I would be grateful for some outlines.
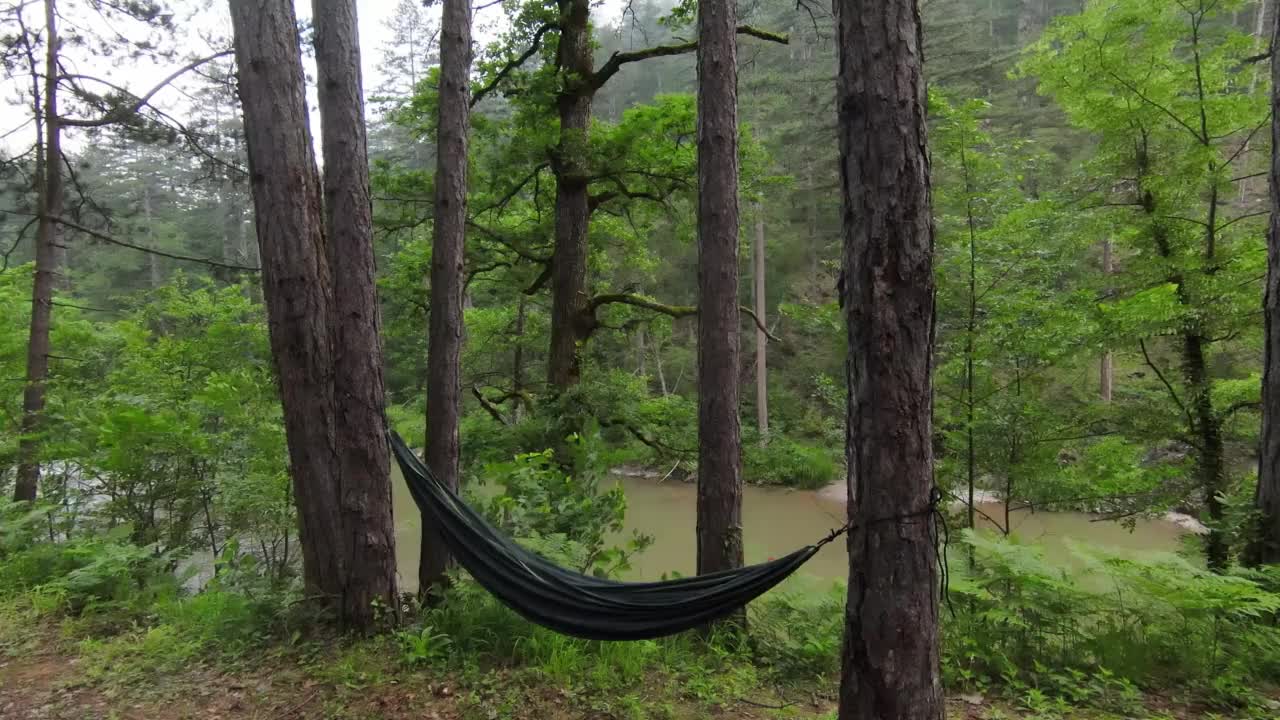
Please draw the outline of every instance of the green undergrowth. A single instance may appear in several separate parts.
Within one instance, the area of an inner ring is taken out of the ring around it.
[[[30,532],[31,517],[11,513],[0,524],[0,654],[13,658],[48,651],[47,640],[55,637],[59,652],[79,656],[78,679],[115,692],[180,693],[182,675],[204,668],[218,672],[294,672],[354,700],[362,690],[428,682],[449,684],[467,717],[502,718],[545,703],[594,716],[636,718],[682,717],[689,707],[718,708],[753,702],[789,707],[796,697],[832,701],[838,682],[846,590],[843,585],[797,576],[750,606],[747,634],[718,630],[636,642],[600,642],[571,638],[528,623],[461,574],[438,602],[423,609],[406,597],[403,622],[393,631],[369,638],[343,637],[319,619],[290,585],[268,580],[246,557],[221,557],[215,578],[200,593],[186,593],[174,573],[175,557],[131,544],[124,531],[52,543]],[[1160,716],[1158,697],[1206,717],[1276,718],[1280,661],[1280,575],[1239,570],[1217,576],[1178,556],[1121,557],[1078,544],[1072,570],[1050,564],[1036,546],[967,533],[961,540],[974,549],[975,571],[957,568],[943,612],[943,674],[949,693],[998,702],[1027,717],[1072,717],[1082,709],[1130,717]]]

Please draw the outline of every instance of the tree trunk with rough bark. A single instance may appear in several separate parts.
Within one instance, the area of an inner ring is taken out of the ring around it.
[[[469,0],[444,0],[441,30],[441,58],[433,245],[430,276],[430,303],[427,396],[426,462],[442,482],[456,490],[459,484],[460,357],[463,326],[463,274],[467,187],[467,152],[469,121],[469,72],[471,61],[471,18]],[[444,582],[452,560],[437,530],[424,520],[418,589],[425,593]]]
[[[356,5],[355,0],[312,0],[324,163],[324,205],[330,275],[333,284],[332,331],[335,437],[343,550],[348,555],[341,615],[345,625],[362,630],[371,628],[381,612],[391,613],[390,621],[399,619],[389,447],[387,443],[379,303],[376,290],[372,216]]]
[[[1184,378],[1188,394],[1189,410],[1193,418],[1192,429],[1197,436],[1199,446],[1196,458],[1196,471],[1205,507],[1210,519],[1209,533],[1205,537],[1205,550],[1208,566],[1219,573],[1225,571],[1229,564],[1229,548],[1223,527],[1225,519],[1225,507],[1219,495],[1224,489],[1225,469],[1224,444],[1220,418],[1213,408],[1210,379],[1205,353],[1205,342],[1198,332],[1190,330],[1183,334],[1182,358]]]
[[[760,325],[765,322],[766,312],[766,258],[764,213],[761,203],[755,203],[755,239],[753,247],[753,295],[754,311],[759,323],[755,327],[756,420],[761,444],[766,443],[769,431],[767,357],[767,347],[768,339],[764,329]]]
[[[1259,522],[1245,556],[1246,561],[1255,564],[1280,564],[1280,92],[1280,57],[1273,54],[1270,61],[1272,85],[1271,104],[1272,111],[1271,122],[1272,148],[1270,171],[1270,191],[1271,215],[1267,241],[1268,266],[1264,304],[1264,362],[1262,392],[1262,422],[1258,480],[1254,504],[1259,514]],[[1274,14],[1272,27],[1272,47],[1280,40],[1280,11]]]
[[[593,72],[589,0],[559,0],[560,26],[556,65],[568,77],[557,99],[561,131],[552,166],[557,182],[552,278],[551,336],[548,363],[548,383],[553,392],[566,390],[580,381],[580,362],[578,344],[583,334],[583,318],[588,298],[585,284],[589,225],[589,186],[586,156],[593,90],[586,85]]]
[[[333,370],[330,323],[333,299],[322,216],[320,179],[313,156],[297,27],[292,3],[287,0],[231,0],[230,4],[253,199],[272,354],[278,374],[296,506],[298,510],[306,593],[339,608],[344,593],[345,560],[338,500],[339,467],[334,428]]]
[[[841,720],[941,720],[944,716],[939,660],[937,549],[934,542],[931,416],[931,377],[934,304],[933,246],[934,234],[925,123],[925,86],[921,73],[921,23],[917,0],[839,0],[837,7],[839,60],[838,101],[844,240],[841,298],[847,324],[849,393],[846,443],[850,521],[855,524],[848,537],[850,567],[839,710]]]
[[[38,493],[40,477],[40,441],[38,437],[43,424],[49,363],[53,292],[60,271],[58,246],[60,239],[54,219],[62,214],[63,194],[61,139],[57,99],[58,55],[57,12],[54,0],[46,0],[46,63],[44,95],[42,152],[37,156],[43,173],[38,178],[37,198],[39,215],[37,222],[35,263],[25,385],[14,499],[20,502],[34,502]]]
[[[735,0],[701,0],[698,6],[699,47],[697,57],[698,87],[698,362],[698,429],[697,570],[699,575],[743,566],[741,449],[739,410],[739,376],[738,253],[739,241],[736,10]],[[736,622],[745,622],[745,611],[735,615]]]

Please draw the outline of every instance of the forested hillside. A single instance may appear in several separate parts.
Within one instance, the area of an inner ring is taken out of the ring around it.
[[[1280,468],[1264,435],[1264,361],[1274,364],[1264,302],[1276,175],[1272,44],[1280,24],[1274,0],[894,0],[894,32],[855,12],[866,3],[769,0],[742,1],[716,44],[710,19],[735,4],[712,0],[422,2],[403,0],[385,16],[384,44],[360,48],[353,1],[316,0],[298,35],[292,2],[189,3],[9,0],[1,6],[6,109],[0,148],[0,627],[0,650],[19,660],[61,633],[57,653],[84,658],[86,691],[157,701],[145,685],[200,665],[256,684],[278,656],[293,668],[273,681],[295,688],[197,712],[279,712],[320,697],[327,716],[436,717],[853,717],[851,676],[887,664],[861,655],[844,624],[882,599],[887,629],[909,573],[933,621],[933,676],[966,716],[1274,716],[1280,703],[1280,560]],[[729,571],[764,557],[742,504],[782,501],[759,485],[842,504],[788,542],[800,548],[843,524],[852,536],[851,592],[793,580],[708,634],[622,644],[565,638],[508,612],[457,567],[430,516],[420,522],[381,434],[393,429],[503,533],[586,575],[656,582],[682,570]],[[670,508],[628,516],[628,494],[694,485],[673,504],[696,521],[698,535],[679,538],[681,563],[641,577],[636,562],[668,539]],[[917,111],[847,64],[889,57],[848,41],[881,32],[928,87]],[[875,167],[893,137],[909,148],[913,117],[922,130],[918,193],[903,184],[915,156]],[[1126,527],[1149,554],[1093,545],[1090,524]],[[910,443],[908,413],[928,432],[912,467],[876,464]],[[904,493],[879,511],[854,496],[861,481]],[[1034,515],[1079,520],[1070,533],[1027,536]],[[849,304],[882,293],[899,330]],[[909,355],[923,384],[875,385]],[[0,661],[0,717],[21,717],[34,694],[6,696]],[[920,262],[932,262],[932,312],[919,316]],[[883,137],[850,129],[891,116],[900,124]],[[323,616],[359,638],[312,633]],[[868,647],[915,647],[886,629]],[[902,562],[883,571],[865,542]],[[929,497],[925,510],[904,506],[910,489]],[[887,518],[900,524],[878,540],[872,525]],[[918,5],[923,47],[908,27]]]

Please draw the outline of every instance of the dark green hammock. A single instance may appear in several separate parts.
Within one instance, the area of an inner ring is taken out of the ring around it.
[[[604,640],[637,640],[674,634],[727,616],[783,581],[845,529],[836,530],[820,541],[772,561],[731,570],[658,582],[621,582],[588,576],[561,567],[522,547],[499,532],[449,488],[442,484],[395,433],[391,433],[391,446],[412,495],[425,520],[437,527],[450,551],[478,583],[504,603],[529,620],[567,635]]]

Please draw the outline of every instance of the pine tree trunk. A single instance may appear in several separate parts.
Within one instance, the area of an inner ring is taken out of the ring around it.
[[[925,86],[921,73],[921,20],[916,0],[840,0],[837,4],[839,63],[838,97],[844,244],[841,298],[847,325],[848,426],[846,439],[850,520],[855,524],[848,537],[850,568],[839,711],[841,720],[941,720],[944,716],[939,661],[937,550],[932,516],[931,353],[934,308],[933,229],[925,122]]]
[[[57,14],[54,0],[46,0],[46,63],[43,120],[44,135],[41,167],[44,173],[37,178],[38,221],[26,374],[14,499],[20,502],[33,502],[37,496],[40,477],[39,434],[43,425],[49,362],[53,293],[59,270],[59,235],[54,218],[62,215],[63,183],[61,172],[61,128],[59,122],[57,99],[58,55]]]
[[[441,34],[441,60],[433,244],[430,283],[429,347],[428,351],[426,463],[443,483],[456,490],[459,484],[460,357],[463,327],[463,273],[467,186],[467,165],[469,114],[469,73],[471,61],[471,21],[469,0],[444,0]],[[437,529],[424,520],[419,579],[419,592],[427,592],[443,582],[452,560]]]
[[[552,268],[552,302],[550,347],[548,359],[548,384],[553,391],[563,391],[578,383],[580,376],[579,342],[583,336],[583,317],[587,301],[585,280],[588,249],[589,211],[588,179],[585,158],[591,114],[592,90],[582,84],[592,75],[593,63],[589,20],[590,0],[559,0],[560,32],[556,62],[562,74],[569,76],[557,100],[560,123],[560,134],[552,169],[557,180],[555,229]]]
[[[764,324],[766,315],[766,257],[764,212],[761,203],[755,203],[756,220],[753,253],[753,293],[754,311],[759,323]],[[756,350],[756,411],[757,427],[762,445],[766,442],[769,431],[767,357],[767,345],[768,339],[764,329],[757,325],[755,330]]]
[[[1270,193],[1271,215],[1267,241],[1268,264],[1264,305],[1264,361],[1262,391],[1262,420],[1260,454],[1255,504],[1259,517],[1258,527],[1246,552],[1246,560],[1253,564],[1280,564],[1280,92],[1280,57],[1274,54],[1271,58],[1271,126],[1272,146],[1270,163]],[[1271,30],[1273,47],[1280,39],[1280,12],[1274,14]]]
[[[332,325],[335,438],[339,473],[338,481],[343,550],[348,556],[341,615],[345,626],[363,630],[371,628],[381,612],[390,612],[392,621],[399,620],[389,450],[386,433],[380,310],[376,290],[372,216],[356,0],[313,0],[319,105],[322,121],[322,150],[324,158],[324,209],[330,271],[333,285]]]
[[[298,510],[306,592],[338,607],[343,597],[346,552],[343,545],[338,497],[338,456],[334,431],[333,369],[330,327],[332,292],[322,215],[320,181],[313,155],[296,21],[292,3],[287,0],[231,0],[230,4],[252,190],[272,353],[278,375],[295,500]]]
[[[701,0],[698,6],[698,267],[698,423],[697,572],[703,574],[741,567],[743,563],[741,447],[739,411],[739,358],[738,263],[739,229],[737,125],[736,0]],[[745,610],[734,615],[733,622],[745,623]]]

